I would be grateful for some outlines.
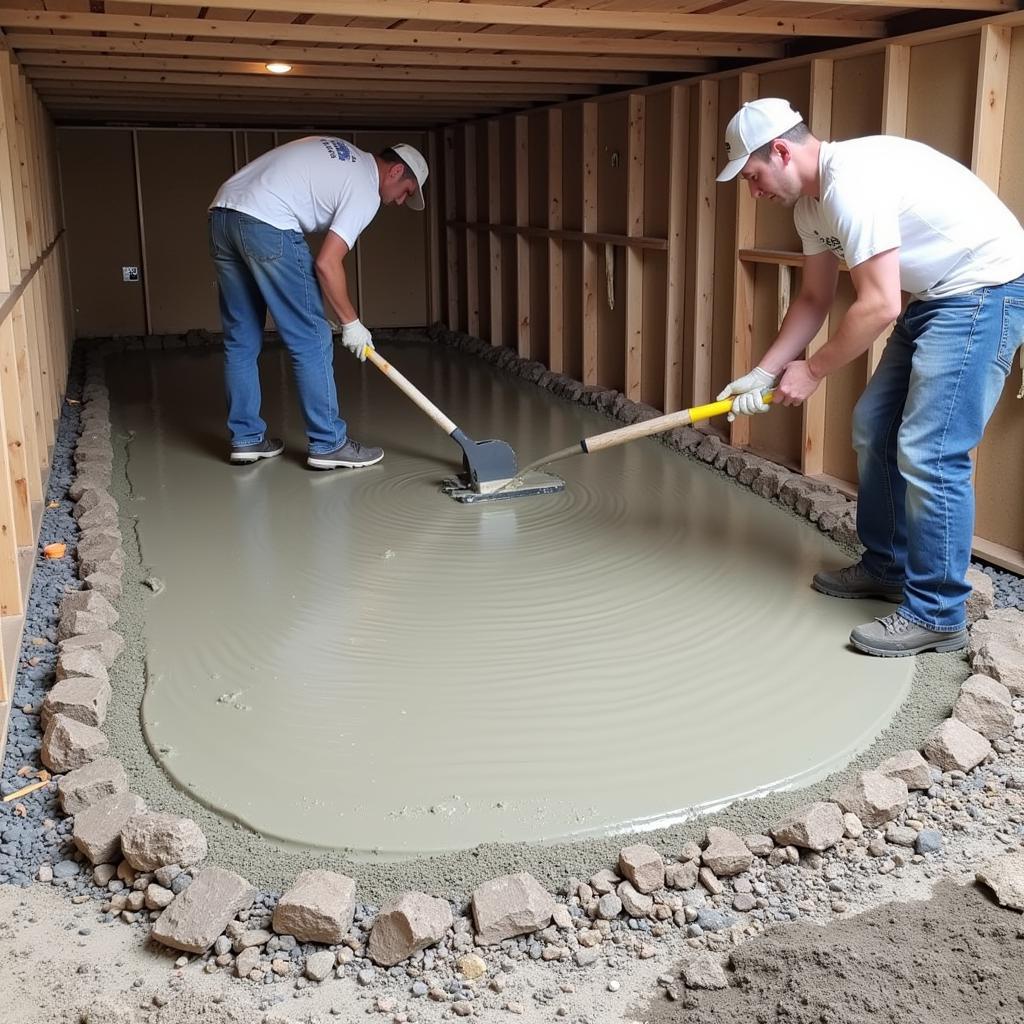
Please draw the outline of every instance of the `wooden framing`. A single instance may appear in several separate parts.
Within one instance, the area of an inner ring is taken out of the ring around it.
[[[733,379],[751,370],[754,305],[754,272],[751,265],[737,257],[735,264],[732,348],[731,364]],[[738,250],[753,248],[755,240],[755,202],[748,188],[741,182],[737,187],[735,236]],[[730,435],[731,443],[736,446],[748,445],[750,441],[750,417],[737,416],[731,424]],[[739,105],[757,98],[758,79],[754,73],[744,72],[739,75]]]
[[[599,283],[597,242],[588,240],[583,243],[583,339],[583,383],[590,385],[598,382],[597,309]],[[584,233],[596,234],[598,185],[597,179],[598,141],[598,110],[595,102],[584,103],[582,112],[583,130],[583,150],[582,154],[583,170],[582,220]]]
[[[666,309],[664,383],[662,402],[663,411],[667,413],[682,409],[684,341],[686,194],[686,151],[689,132],[689,93],[686,87],[676,84],[671,91],[669,113],[670,120],[668,153],[669,169],[668,249],[666,271]]]
[[[477,239],[475,232],[467,232],[465,237],[467,324],[467,333],[478,337],[480,331],[479,269]],[[476,128],[472,125],[468,125],[465,130],[464,180],[465,208],[467,220],[473,221],[477,215],[476,160]]]
[[[697,85],[698,134],[694,274],[694,300],[692,314],[692,388],[691,401],[693,405],[705,404],[711,400],[711,345],[714,275],[714,257],[717,191],[716,174],[718,145],[719,87],[718,82],[704,80]]]
[[[1003,142],[1011,40],[1012,31],[1007,27],[989,24],[982,26],[980,36],[979,69],[972,149],[971,169],[994,191],[998,191]]]
[[[448,321],[449,327],[456,328],[466,324],[460,313],[459,298],[459,288],[458,233],[452,225],[456,218],[456,158],[455,129],[446,128],[443,135],[445,156],[444,171],[446,261],[446,276]]]
[[[626,249],[626,315],[625,394],[635,402],[641,399],[642,377],[644,263],[643,250],[632,246]],[[645,96],[634,94],[629,97],[628,116],[627,185],[627,233],[631,236],[642,236],[644,232],[644,163],[646,139],[645,120]]]
[[[528,358],[532,355],[531,344],[530,309],[531,296],[530,291],[530,241],[524,234],[517,234],[516,241],[517,269],[517,352],[521,357]],[[530,217],[529,196],[529,152],[528,119],[524,114],[515,117],[515,184],[517,225],[528,225]]]
[[[428,230],[428,319],[433,323],[441,320],[443,307],[441,294],[440,245],[440,220],[442,203],[435,199],[427,204]],[[438,132],[432,131],[427,134],[427,158],[428,166],[437,170],[439,157]],[[432,190],[432,197],[437,193]],[[435,176],[434,183],[438,180]]]
[[[490,275],[490,340],[493,345],[504,345],[503,314],[503,266],[502,237],[493,230],[489,235],[488,244]],[[487,125],[487,188],[489,224],[498,225],[501,220],[501,191],[503,179],[500,140],[501,124],[491,120]]]
[[[554,372],[565,372],[563,241],[553,236],[548,238],[548,265],[549,269],[548,306],[549,367]],[[563,223],[562,203],[563,189],[563,121],[561,109],[553,108],[547,112],[548,186],[548,228],[553,232],[561,231]]]
[[[827,378],[802,406],[802,422],[801,471],[808,475],[818,475],[824,471],[824,453],[826,410],[828,383]],[[811,62],[810,104],[808,126],[818,138],[829,139],[832,129],[832,98],[834,69],[833,60],[817,59]],[[779,263],[779,324],[784,316],[783,301],[788,309],[792,270],[789,265]],[[821,327],[807,349],[808,358],[820,349],[829,338],[829,317],[826,317]]]

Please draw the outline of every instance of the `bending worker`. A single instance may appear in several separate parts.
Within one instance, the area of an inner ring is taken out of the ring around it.
[[[415,148],[401,143],[373,156],[336,137],[303,137],[276,148],[249,163],[222,185],[209,209],[210,250],[216,266],[225,351],[225,374],[232,463],[245,464],[281,455],[283,442],[266,434],[267,427],[260,415],[261,393],[257,362],[268,308],[291,357],[308,437],[308,465],[317,469],[369,467],[384,458],[382,448],[364,446],[348,435],[345,421],[340,417],[334,376],[332,330],[325,316],[324,298],[342,325],[342,344],[362,361],[373,340],[350,299],[343,260],[381,205],[407,205],[416,210],[424,209],[422,187],[428,175],[427,163]],[[303,235],[324,231],[326,235],[315,262]]]
[[[734,396],[733,413],[765,412],[761,390],[774,384],[776,401],[796,406],[812,395],[824,378],[866,352],[877,336],[896,320],[878,367],[854,410],[852,431],[859,475],[857,530],[865,550],[859,563],[813,577],[816,590],[838,598],[880,598],[900,604],[897,611],[852,630],[851,643],[861,651],[885,657],[958,650],[966,644],[965,613],[974,513],[970,455],[994,410],[1024,334],[1024,230],[1007,207],[972,172],[928,146],[898,137],[869,137],[834,143],[818,141],[786,100],[769,98],[744,104],[725,130],[728,161],[718,181],[742,176],[754,198],[791,206],[806,258],[799,292],[761,363],[728,386],[718,398]],[[808,359],[803,353],[826,317],[835,297],[840,259],[848,265],[856,296],[830,340]],[[901,314],[901,290],[911,297]]]

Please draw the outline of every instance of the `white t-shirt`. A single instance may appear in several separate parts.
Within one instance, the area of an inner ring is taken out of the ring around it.
[[[901,289],[919,299],[933,299],[1005,283],[1024,274],[1024,231],[1014,215],[982,181],[956,161],[923,144],[897,137],[874,136],[820,145],[820,199],[801,197],[794,208],[794,221],[807,256],[830,250],[852,268],[880,253],[899,247]]]
[[[329,229],[341,237],[351,250],[360,233],[374,217],[380,205],[378,169],[373,156],[338,138],[313,136],[286,143],[251,161],[222,185],[210,206],[236,210],[284,230],[295,230],[309,234]]]

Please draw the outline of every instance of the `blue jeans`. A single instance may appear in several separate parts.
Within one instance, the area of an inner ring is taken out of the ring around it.
[[[901,614],[916,624],[941,632],[954,632],[966,627],[965,602],[971,590],[965,579],[970,560],[974,521],[971,450],[979,444],[1024,336],[1024,277],[1008,283],[942,299],[912,302],[895,325],[877,369],[856,406],[853,421],[853,443],[858,456],[859,480],[857,531],[866,550],[862,564],[871,577],[905,588]]]
[[[262,345],[268,307],[292,359],[299,399],[306,424],[310,454],[325,454],[346,443],[347,423],[339,417],[336,385],[333,372],[333,343],[331,330],[324,316],[322,298],[309,248],[301,232],[280,229],[237,211],[215,207],[209,214],[210,249],[216,268],[225,350],[225,378],[228,406],[228,426],[234,448],[263,442],[267,425],[260,416],[261,392],[257,362]]]

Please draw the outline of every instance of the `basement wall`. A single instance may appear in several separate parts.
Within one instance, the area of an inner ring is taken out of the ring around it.
[[[234,171],[273,147],[316,132],[139,128],[67,127],[56,130],[69,242],[69,268],[74,307],[74,336],[84,338],[185,332],[190,329],[220,330],[216,282],[207,242],[206,211],[218,188]],[[349,285],[362,319],[371,327],[419,326],[429,321],[430,216],[399,208],[382,208],[346,260]],[[374,153],[399,139],[392,133],[331,131],[324,132],[345,138]],[[429,139],[420,131],[399,135],[428,154]],[[124,267],[138,268],[136,279],[124,281]],[[321,238],[309,238],[315,252]]]
[[[0,51],[0,753],[4,748],[15,669],[37,547],[55,431],[66,388],[71,333],[65,274],[65,242],[58,193],[53,125],[34,90],[6,51]]]
[[[883,133],[920,139],[972,168],[1024,220],[1024,11],[984,20],[642,90],[449,127],[438,134],[438,198],[444,201],[441,251],[435,272],[448,325],[505,346],[591,384],[615,388],[666,413],[708,401],[735,375],[750,368],[770,344],[791,297],[799,290],[802,258],[790,211],[754,202],[745,187],[713,181],[726,124],[741,102],[770,94],[789,98],[823,139]],[[741,445],[853,493],[857,472],[849,437],[852,410],[884,347],[885,335],[862,357],[831,377],[803,407],[708,425]],[[998,564],[1024,572],[1024,405],[1015,398],[1022,379],[1015,369],[977,455],[976,553]],[[811,348],[824,344],[854,296],[848,273],[843,272],[835,309]]]

